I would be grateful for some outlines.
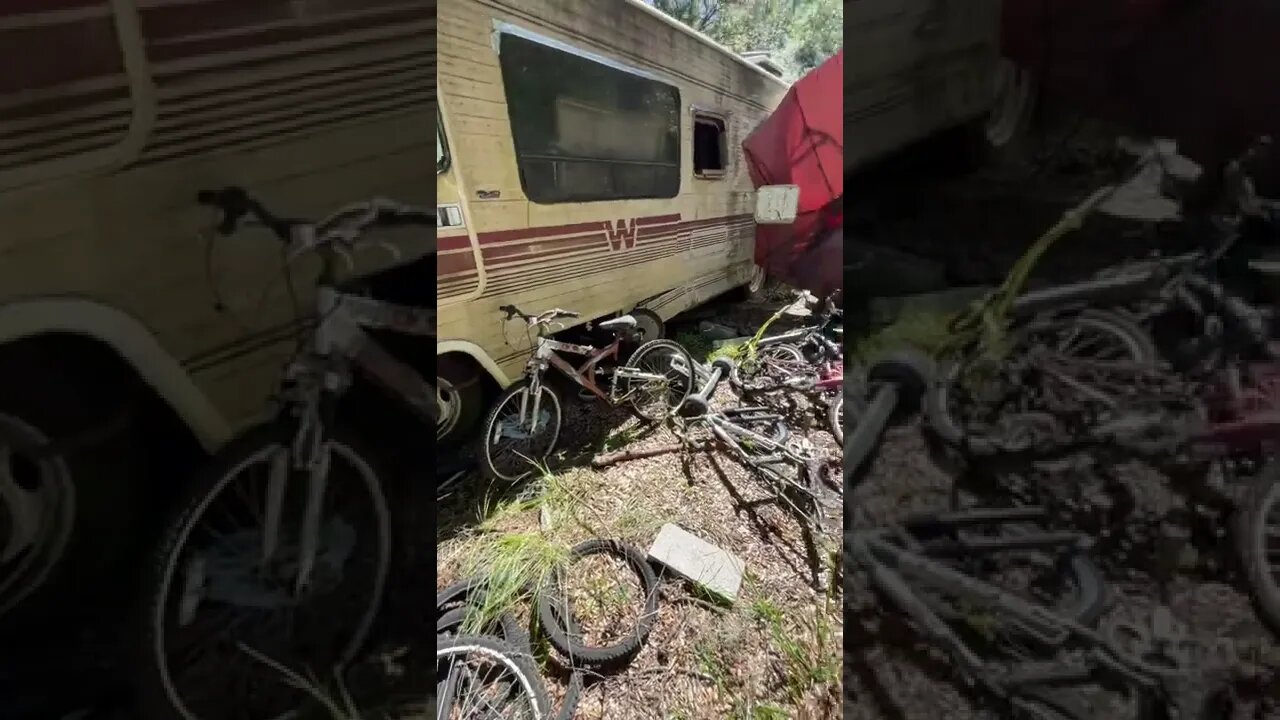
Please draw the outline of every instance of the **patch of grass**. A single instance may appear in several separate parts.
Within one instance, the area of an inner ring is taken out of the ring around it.
[[[834,631],[831,620],[821,608],[816,608],[813,618],[794,621],[777,606],[767,599],[759,599],[750,606],[750,613],[769,633],[773,646],[781,655],[784,662],[783,674],[788,700],[800,704],[812,688],[833,685],[839,681],[841,656],[837,648],[833,648]]]
[[[696,660],[700,671],[711,678],[711,682],[720,693],[727,693],[730,677],[727,665],[717,652],[704,644],[695,647]]]
[[[700,333],[687,330],[676,335],[673,339],[687,350],[692,358],[700,362],[709,362],[712,355],[716,353],[717,349],[713,347],[711,339]]]
[[[530,491],[515,499],[497,503],[487,496],[483,502],[483,518],[471,535],[463,540],[457,552],[463,559],[462,572],[479,582],[481,602],[469,604],[463,628],[468,632],[477,632],[491,626],[505,613],[514,609],[551,584],[557,571],[567,563],[568,547],[556,540],[556,527],[576,517],[576,509],[581,501],[581,494],[570,476],[550,473],[544,466],[539,479]],[[507,532],[517,517],[536,510],[550,520],[551,527],[543,531]]]
[[[706,358],[706,362],[710,363],[717,359],[722,358],[736,359],[743,351],[743,347],[746,343],[737,342],[732,343],[727,343],[718,348],[714,349]]]
[[[789,716],[783,709],[771,704],[759,705],[752,708],[750,718],[752,720],[789,720]]]
[[[945,348],[953,335],[947,327],[952,317],[948,314],[924,312],[903,315],[893,323],[858,341],[851,349],[851,355],[864,362],[874,360],[879,354],[907,347],[915,348],[936,358]]]
[[[601,443],[598,452],[603,453],[609,453],[619,450],[636,441],[640,436],[642,431],[639,425],[629,425],[607,435]]]
[[[625,508],[614,523],[613,528],[618,535],[628,538],[644,538],[654,534],[661,528],[665,520],[657,510],[644,504],[635,504]]]
[[[481,587],[480,602],[469,604],[463,627],[465,632],[482,632],[484,628],[493,626],[503,614],[510,611],[552,583],[558,570],[567,564],[568,550],[562,545],[550,541],[539,532],[511,533],[483,538],[472,547],[464,567],[470,577],[477,578]]]

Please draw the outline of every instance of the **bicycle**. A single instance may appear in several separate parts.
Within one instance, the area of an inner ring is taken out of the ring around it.
[[[956,669],[970,684],[986,690],[1005,716],[1018,720],[1090,720],[1101,717],[1129,720],[1211,720],[1231,716],[1226,669],[1231,666],[1230,648],[1221,644],[1205,647],[1179,632],[1168,611],[1158,607],[1148,625],[1119,621],[1094,629],[1105,608],[1106,590],[1101,574],[1088,558],[1081,535],[1028,531],[1027,524],[1041,519],[1041,508],[979,509],[917,517],[900,524],[853,532],[846,537],[846,554],[852,563],[866,572],[872,586],[905,614],[933,646],[947,653]],[[955,564],[1008,551],[1031,551],[1054,562],[1044,564],[1057,569],[1051,607],[980,579]],[[963,530],[979,525],[1016,530],[984,538]],[[1122,708],[1100,706],[1104,690],[1120,690]]]
[[[436,708],[433,717],[443,720],[471,720],[481,718],[511,718],[515,720],[546,720],[551,717],[551,703],[532,656],[499,639],[486,636],[460,634],[437,637],[437,660],[436,681],[430,702]]]
[[[834,305],[833,299],[829,297],[823,301],[823,308],[814,324],[776,335],[763,337],[754,343],[748,355],[737,363],[729,377],[730,384],[741,394],[750,395],[772,391],[785,386],[784,380],[793,378],[825,364],[841,364],[843,356],[843,311]]]
[[[565,326],[557,321],[580,317],[576,312],[555,308],[533,316],[510,304],[499,307],[508,320],[518,317],[539,336],[521,379],[509,386],[496,400],[483,425],[483,453],[486,472],[492,478],[512,482],[525,478],[555,450],[563,420],[560,397],[544,380],[547,370],[554,369],[600,400],[614,406],[627,404],[636,416],[652,423],[665,419],[687,398],[692,386],[689,371],[693,364],[687,350],[673,340],[655,339],[639,345],[627,362],[608,373],[598,365],[607,360],[617,360],[623,343],[637,339],[642,334],[634,317],[627,315],[593,324],[595,329],[614,333],[613,340],[603,347],[566,342],[545,336],[553,325]],[[562,353],[587,356],[582,365],[576,368],[562,357]],[[659,370],[645,368],[644,363],[653,359],[666,367]],[[608,388],[602,388],[597,379],[607,378]],[[653,409],[641,404],[646,398],[655,404]],[[515,458],[511,469],[503,463],[510,457]]]
[[[814,528],[822,528],[828,512],[836,512],[843,500],[831,497],[823,489],[824,484],[838,495],[844,488],[839,479],[833,478],[811,443],[804,439],[790,441],[790,432],[782,416],[762,406],[751,406],[713,411],[709,401],[723,379],[732,373],[734,363],[725,357],[713,362],[701,388],[687,397],[677,413],[683,426],[679,433],[687,444],[691,441],[690,430],[703,426],[741,463],[763,477],[779,490],[779,498]],[[799,493],[794,500],[789,493]]]
[[[141,683],[144,713],[195,720],[225,717],[228,708],[257,717],[275,717],[297,708],[301,696],[236,647],[242,645],[287,666],[342,667],[351,661],[367,635],[381,601],[390,559],[390,517],[376,457],[338,416],[337,402],[352,385],[354,368],[385,387],[426,422],[438,417],[434,386],[367,336],[368,327],[427,337],[435,335],[435,309],[396,305],[345,292],[336,287],[337,261],[359,248],[367,230],[379,226],[435,227],[434,213],[381,199],[347,205],[319,222],[279,218],[239,187],[199,193],[198,202],[222,213],[216,232],[227,236],[246,224],[263,226],[285,245],[287,261],[315,252],[323,261],[314,298],[318,324],[283,372],[273,418],[242,433],[219,450],[194,478],[154,550],[146,572]]]

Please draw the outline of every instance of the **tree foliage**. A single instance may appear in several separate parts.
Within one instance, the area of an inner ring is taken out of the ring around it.
[[[818,65],[841,48],[843,37],[843,6],[841,0],[649,0],[654,7],[696,30],[704,33],[736,52],[768,51],[792,80]]]

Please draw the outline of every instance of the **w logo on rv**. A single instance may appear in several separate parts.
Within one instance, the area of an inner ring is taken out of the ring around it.
[[[630,220],[619,220],[613,225],[606,228],[611,251],[619,251],[634,248],[636,240],[636,222],[634,218]]]

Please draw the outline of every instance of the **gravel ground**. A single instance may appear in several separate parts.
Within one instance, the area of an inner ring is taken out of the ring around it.
[[[899,617],[885,613],[859,573],[849,573],[846,589],[848,648],[844,679],[845,719],[870,720],[937,717],[960,720],[978,717],[973,700],[949,668],[950,662],[924,644]],[[1239,704],[1232,720],[1273,720],[1280,717],[1280,644],[1255,615],[1247,593],[1229,578],[1207,580],[1197,577],[1175,576],[1169,592],[1169,608],[1196,639],[1208,643],[1222,637],[1233,641],[1238,660],[1231,669]],[[934,511],[948,506],[952,476],[934,461],[917,423],[889,431],[865,478],[846,499],[864,511],[854,527],[868,527],[914,513]],[[1116,598],[1102,625],[1121,617],[1136,621],[1148,616],[1157,599],[1149,563],[1135,562],[1123,568],[1105,564]],[[1208,553],[1229,551],[1229,547],[1203,549]],[[1221,557],[1220,566],[1229,565],[1229,560]]]

